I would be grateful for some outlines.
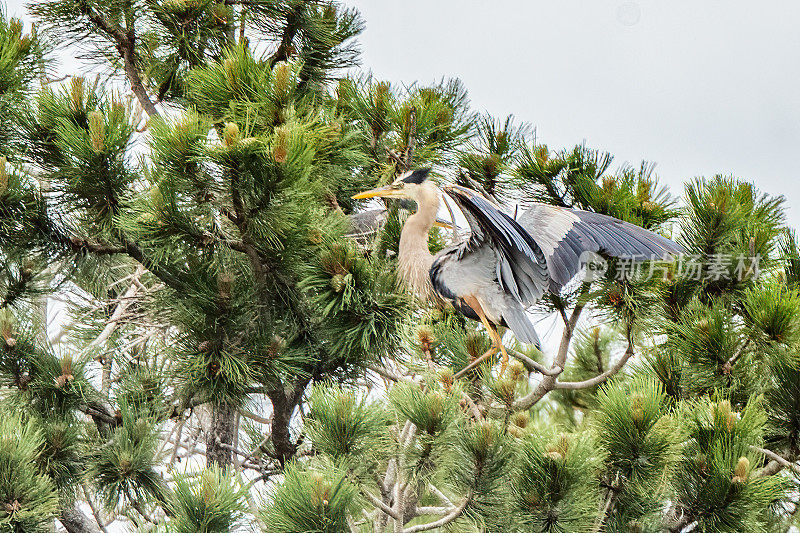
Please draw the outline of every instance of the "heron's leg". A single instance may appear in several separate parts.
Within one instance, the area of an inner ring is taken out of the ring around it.
[[[494,344],[501,353],[501,364],[500,375],[502,376],[506,369],[509,359],[508,355],[502,341],[501,337],[494,326],[487,321],[483,323],[488,330],[490,335],[493,339]]]
[[[483,324],[487,330],[492,340],[492,344],[495,350],[495,354],[499,350],[502,354],[501,363],[500,375],[504,374],[508,361],[508,355],[502,342],[502,339],[493,324],[492,325],[481,311],[479,315]]]
[[[509,357],[507,352],[503,344],[501,339],[499,342],[499,348],[502,355],[501,361],[500,376],[503,375],[507,367],[509,361]],[[499,335],[495,329],[495,334]]]
[[[476,298],[472,297],[468,297],[463,300],[476,312],[482,323],[487,330],[492,341],[492,345],[495,353],[499,350],[502,354],[500,376],[504,373],[508,363],[509,358],[504,346],[502,343],[502,339],[493,324],[489,321]],[[487,357],[488,352],[481,358]]]

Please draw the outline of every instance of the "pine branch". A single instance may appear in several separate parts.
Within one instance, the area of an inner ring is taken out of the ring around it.
[[[555,385],[555,389],[572,390],[584,389],[596,386],[602,383],[619,372],[624,367],[627,362],[635,353],[633,340],[629,336],[628,341],[628,345],[624,354],[620,359],[613,367],[599,375],[583,381],[575,382],[563,382],[557,381]]]
[[[97,337],[82,350],[82,353],[86,353],[98,347],[103,345],[106,341],[117,328],[120,319],[127,309],[136,295],[139,289],[137,282],[144,272],[144,266],[139,266],[136,271],[129,287],[117,303],[114,311],[101,332]],[[103,366],[101,382],[101,393],[106,396],[110,388],[110,380],[113,361],[113,350],[103,360]]]
[[[132,508],[141,516],[148,522],[158,526],[159,520],[149,515],[143,508],[138,500],[134,498],[130,502]]]
[[[159,266],[147,257],[139,246],[122,235],[121,240],[126,253],[145,267],[145,268],[171,288],[175,290],[180,291],[184,288],[184,284],[180,277]]]
[[[360,493],[365,497],[374,505],[387,515],[396,520],[398,519],[398,516],[394,509],[393,509],[368,491],[362,488]]]
[[[88,240],[77,237],[70,237],[67,241],[69,246],[76,252],[89,252],[98,255],[110,255],[126,253],[126,249],[123,247],[112,246],[107,244],[102,244],[88,241]]]
[[[402,533],[417,533],[447,526],[461,516],[466,508],[472,500],[473,494],[472,490],[470,489],[464,499],[459,504],[459,505],[452,509],[450,513],[439,520],[430,523],[418,525],[408,528],[402,530]]]
[[[732,369],[732,367],[744,353],[750,343],[752,339],[752,332],[740,346],[737,350],[726,362],[723,366],[723,371],[729,373]]]
[[[557,367],[553,368],[548,368],[532,359],[526,355],[519,352],[513,349],[506,347],[506,350],[509,355],[519,360],[526,368],[530,372],[534,372],[534,371],[543,375],[549,375],[551,376],[561,374],[561,369]]]
[[[92,514],[103,533],[109,533],[105,526],[109,524],[104,524],[101,516],[99,511],[96,506],[91,497],[88,489],[85,483],[81,483],[81,488],[86,502],[90,508]]]
[[[410,170],[412,167],[417,131],[417,111],[416,107],[412,106],[409,112],[408,123],[409,121],[409,130],[408,143],[403,160],[404,170]]]
[[[565,322],[565,327],[559,348],[549,371],[533,391],[524,397],[516,401],[513,406],[514,410],[526,410],[538,402],[548,393],[556,387],[556,379],[563,371],[566,365],[566,361],[574,331],[584,307],[584,303],[578,303],[570,316]],[[588,284],[585,283],[581,290],[581,294],[585,294],[588,290]]]
[[[453,379],[457,380],[469,373],[472,370],[481,364],[490,357],[497,354],[498,350],[493,346],[483,354],[470,363],[460,370],[453,375]]]
[[[771,462],[761,470],[758,477],[764,477],[776,474],[785,467],[800,475],[800,465],[790,461],[776,453],[767,449],[751,445],[748,447],[752,450],[760,453],[771,459]]]
[[[103,533],[101,529],[93,522],[78,508],[77,503],[69,503],[63,502],[58,519],[67,531],[69,533]]]
[[[258,415],[248,410],[243,408],[239,408],[239,413],[246,418],[247,418],[261,424],[272,424],[272,417],[267,418]]]
[[[270,57],[269,62],[271,67],[282,61],[286,61],[291,57],[292,43],[301,27],[302,15],[302,10],[305,9],[305,2],[299,2],[296,8],[292,10],[287,14],[285,27],[282,34],[280,43],[274,54]]]
[[[608,493],[602,511],[598,518],[598,521],[592,533],[599,533],[608,519],[608,517],[613,508],[614,502],[619,491],[619,479],[620,473],[618,470],[614,484],[608,485],[607,488]]]
[[[93,419],[97,425],[105,424],[113,428],[118,426],[122,423],[121,419],[113,415],[107,411],[106,407],[96,402],[88,402],[90,404],[79,407],[81,411]]]
[[[417,506],[414,512],[415,516],[438,515],[445,515],[452,510],[452,507],[446,507],[424,506]]]
[[[136,37],[133,25],[126,31],[110,21],[100,13],[94,11],[86,0],[80,0],[78,4],[80,12],[90,20],[97,28],[114,42],[123,62],[123,69],[131,85],[132,91],[136,96],[145,112],[151,117],[158,117],[159,113],[147,92],[144,86],[143,81],[135,63],[135,49]]]
[[[292,442],[290,431],[291,418],[300,396],[308,384],[308,380],[302,380],[296,384],[293,393],[288,396],[282,386],[266,393],[273,405],[272,438],[276,456],[282,467],[294,456],[297,448],[296,444]]]
[[[19,278],[10,283],[5,294],[0,302],[0,311],[14,303],[25,294],[31,279],[31,275],[27,275],[23,272],[21,272]]]

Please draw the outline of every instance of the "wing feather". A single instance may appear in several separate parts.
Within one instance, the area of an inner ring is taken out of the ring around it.
[[[525,306],[533,305],[542,295],[549,284],[549,277],[544,253],[537,243],[517,221],[499,210],[491,203],[476,192],[466,188],[454,185],[445,189],[464,213],[472,233],[468,246],[473,249],[478,246],[487,245],[495,249],[498,257],[497,272],[498,282],[504,291]]]
[[[534,204],[518,218],[518,223],[537,243],[544,252],[551,280],[550,291],[557,292],[573,278],[581,268],[580,255],[588,251],[599,253],[614,257],[631,257],[643,259],[654,257],[660,258],[681,253],[681,247],[671,240],[638,226],[603,214],[542,204]]]

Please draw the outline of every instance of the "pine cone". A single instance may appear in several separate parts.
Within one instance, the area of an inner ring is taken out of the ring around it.
[[[225,145],[229,147],[235,145],[239,140],[240,132],[239,128],[237,124],[232,122],[226,122],[223,131],[223,138]]]
[[[0,196],[7,190],[8,186],[7,160],[4,156],[0,156]]]
[[[523,411],[518,411],[511,416],[510,421],[512,425],[522,429],[526,428],[530,422],[530,416],[527,412]]]
[[[342,292],[346,286],[345,276],[341,274],[336,274],[331,277],[330,284],[334,291],[338,293]]]
[[[95,154],[101,154],[105,149],[105,119],[100,111],[93,111],[88,114],[89,130],[90,143]]]
[[[750,463],[746,457],[740,457],[738,461],[734,470],[734,474],[731,480],[734,483],[738,484],[742,484],[747,482]]]

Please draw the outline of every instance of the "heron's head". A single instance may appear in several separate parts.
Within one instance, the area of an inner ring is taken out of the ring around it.
[[[370,190],[354,195],[352,199],[364,199],[376,197],[403,199],[419,201],[423,194],[428,191],[431,187],[436,188],[433,184],[428,181],[428,176],[431,168],[424,168],[407,172],[398,177],[394,182],[386,186]]]

